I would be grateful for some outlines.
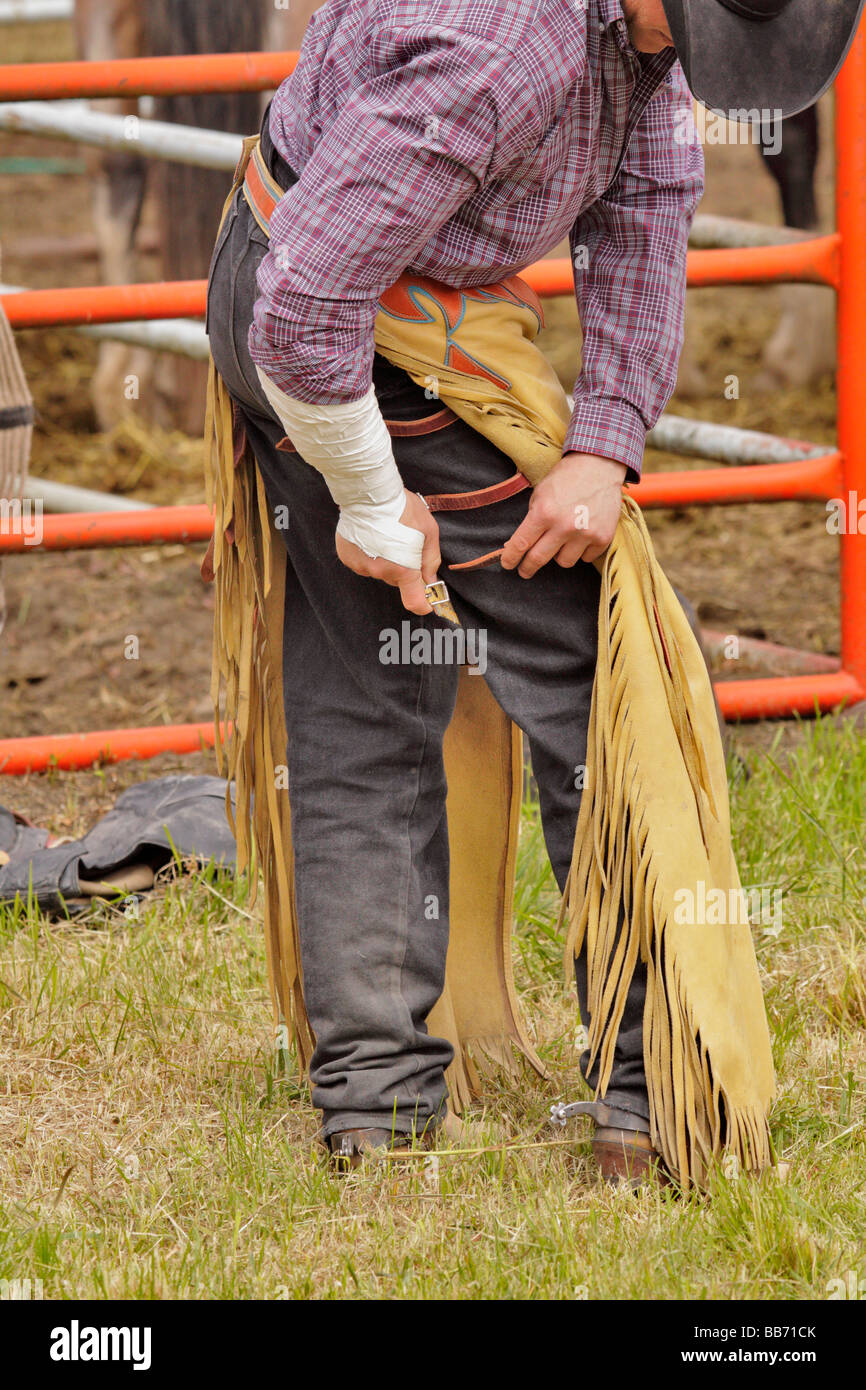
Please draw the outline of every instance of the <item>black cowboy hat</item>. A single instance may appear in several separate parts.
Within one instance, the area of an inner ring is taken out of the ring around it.
[[[692,93],[710,110],[725,113],[756,109],[771,116],[791,116],[813,104],[832,83],[853,39],[865,0],[662,0],[674,44]]]

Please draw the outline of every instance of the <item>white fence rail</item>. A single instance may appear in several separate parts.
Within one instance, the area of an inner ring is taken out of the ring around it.
[[[91,110],[85,101],[0,103],[0,130],[43,136],[151,157],[187,165],[233,171],[240,157],[243,139],[242,135],[156,121],[139,116],[119,116]],[[726,217],[699,215],[694,219],[689,244],[700,249],[749,247],[782,244],[804,239],[808,233],[785,227],[764,225]]]
[[[51,103],[27,102],[0,104],[0,130],[60,139],[138,155],[151,156],[181,164],[233,171],[242,151],[243,136],[146,119],[136,115],[120,116],[91,110],[84,101]]]
[[[72,19],[74,12],[74,0],[0,0],[0,25],[9,25],[19,23],[31,23]]]
[[[828,446],[801,444],[768,434],[665,414],[647,436],[648,447],[685,456],[704,458],[732,465],[758,464],[795,461],[822,455]],[[203,324],[197,320],[179,318],[80,326],[73,331],[93,338],[124,342],[158,351],[169,351],[205,362],[209,356],[208,338]],[[24,292],[22,287],[0,283],[0,295]]]
[[[24,483],[24,496],[39,502],[46,512],[72,514],[82,512],[146,510],[150,504],[120,495],[106,493],[55,482],[44,478],[31,476]]]

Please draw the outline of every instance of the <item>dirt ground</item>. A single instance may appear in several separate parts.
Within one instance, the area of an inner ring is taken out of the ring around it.
[[[212,596],[198,574],[203,546],[13,556],[3,566],[10,616],[0,643],[1,737],[208,720]],[[651,531],[671,580],[688,595],[706,625],[827,653],[839,653],[837,542],[826,533],[821,504],[787,504],[650,512]],[[204,500],[200,441],[147,426],[143,410],[108,434],[97,433],[89,399],[89,379],[96,363],[97,345],[68,330],[20,331],[17,340],[38,410],[31,473],[163,504]],[[751,388],[763,345],[778,319],[776,292],[771,289],[690,291],[688,317],[700,358],[720,387],[710,397],[671,402],[670,411],[821,442],[834,440],[835,402],[832,378],[806,391],[760,395]],[[87,172],[10,174],[0,165],[0,240],[3,281],[40,287],[95,283],[96,263],[66,258],[36,265],[24,254],[31,235],[84,235],[90,230],[90,192]],[[55,772],[0,783],[0,801],[63,833],[76,832],[110,805],[121,785],[169,770],[213,770],[212,754],[71,774]],[[708,148],[708,189],[702,211],[779,222],[777,195],[753,148]],[[561,300],[548,303],[544,345],[570,389],[577,368],[579,335],[574,305]],[[23,156],[85,160],[84,151],[64,143],[0,135],[0,161]],[[71,57],[68,29],[54,24],[39,28],[39,57]],[[6,30],[3,41],[9,61],[34,56],[32,31]],[[820,184],[824,219],[832,225],[832,162],[829,138],[825,139]],[[776,735],[776,725],[742,726],[742,745],[766,747]],[[706,465],[649,453],[646,469]],[[725,400],[723,380],[732,371],[740,377],[740,399]],[[130,635],[138,638],[138,660],[126,659]],[[144,273],[156,276],[156,261],[144,261]],[[785,724],[783,738],[796,737],[796,725]],[[823,112],[828,137],[832,112]]]

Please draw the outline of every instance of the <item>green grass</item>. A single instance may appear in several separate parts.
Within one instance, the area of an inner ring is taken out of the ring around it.
[[[864,944],[866,741],[818,722],[783,767],[763,758],[732,789],[736,847],[744,881],[783,889],[781,930],[755,928],[780,1080],[772,1127],[783,1174],[715,1182],[708,1196],[685,1201],[653,1191],[634,1198],[594,1186],[586,1128],[575,1128],[565,1142],[545,1124],[551,1101],[580,1094],[575,1059],[576,1008],[563,980],[554,893],[534,808],[526,808],[517,897],[516,973],[539,1048],[553,1075],[549,1086],[532,1077],[490,1083],[472,1142],[490,1152],[445,1153],[406,1176],[334,1178],[322,1167],[308,1094],[275,1066],[258,908],[249,909],[245,887],[212,874],[166,884],[135,920],[105,906],[78,923],[49,923],[24,906],[0,915],[0,1278],[41,1279],[45,1297],[222,1298],[826,1298],[828,1281],[854,1271],[865,1282],[864,1028],[866,1024],[866,948]]]

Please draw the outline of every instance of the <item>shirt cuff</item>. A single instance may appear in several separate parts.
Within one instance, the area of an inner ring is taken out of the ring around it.
[[[593,397],[575,400],[571,420],[567,430],[563,452],[587,453],[624,463],[627,468],[625,482],[636,482],[640,481],[647,429],[642,417],[636,409],[623,400]]]

